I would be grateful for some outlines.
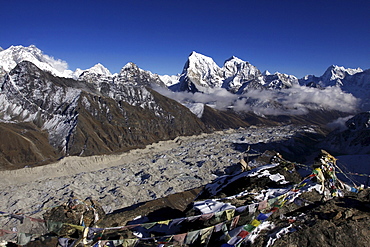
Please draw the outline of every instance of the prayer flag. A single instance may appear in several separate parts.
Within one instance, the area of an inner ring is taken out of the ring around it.
[[[214,226],[212,226],[207,228],[201,229],[200,236],[201,234],[201,244],[203,244],[207,242],[208,242],[208,240],[211,236],[212,233],[214,229]]]
[[[256,227],[252,225],[248,224],[246,224],[243,228],[245,231],[252,232]]]
[[[185,240],[185,244],[192,244],[197,240],[200,235],[200,230],[195,230],[197,231],[188,232]]]
[[[265,213],[261,213],[257,216],[257,220],[262,221],[266,220],[272,213],[271,211],[270,213],[264,214]]]
[[[173,236],[173,241],[179,243],[181,247],[184,243],[185,239],[187,235],[187,233],[182,233],[184,234],[178,234]]]
[[[252,227],[253,226],[258,227],[261,223],[261,222],[255,219],[251,222]]]
[[[157,222],[157,224],[168,225],[169,225],[170,221],[171,220],[164,220],[166,221],[161,221]]]
[[[231,220],[233,218],[235,211],[234,209],[229,209],[225,211],[226,213],[227,220]]]
[[[218,232],[222,230],[222,225],[223,227],[224,223],[220,223],[216,225],[215,228],[215,232]]]
[[[239,215],[235,217],[234,217],[232,221],[230,226],[230,230],[234,229],[237,225],[239,221],[240,217],[240,215]]]
[[[255,204],[248,205],[249,213],[251,214],[255,212],[257,208],[257,206],[260,204],[257,203]]]
[[[200,216],[200,220],[205,221],[210,219],[216,214],[212,213],[207,213],[209,214],[204,214]]]
[[[241,213],[245,211],[248,207],[248,205],[244,206],[242,206],[235,209],[236,212]]]
[[[149,229],[156,225],[158,223],[154,222],[149,222],[151,223],[143,223],[141,226],[147,229]]]
[[[267,208],[268,204],[267,200],[266,200],[259,202],[258,209],[259,210],[261,210]]]
[[[248,231],[243,230],[237,235],[240,237],[244,239],[249,233]]]

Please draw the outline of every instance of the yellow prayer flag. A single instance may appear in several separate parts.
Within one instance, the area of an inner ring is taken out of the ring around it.
[[[169,225],[169,224],[171,220],[164,220],[166,221],[160,221],[156,223],[158,224]]]
[[[201,244],[203,244],[207,242],[212,233],[214,229],[214,226],[212,226],[201,230]]]
[[[226,209],[226,214],[227,220],[231,220],[233,218],[235,211],[234,209],[228,209],[227,211]]]
[[[255,219],[251,222],[251,226],[252,225],[256,227],[258,227],[261,223],[261,222]]]
[[[80,226],[66,223],[64,223],[64,224],[72,227],[82,232],[84,231],[85,227],[84,226]]]

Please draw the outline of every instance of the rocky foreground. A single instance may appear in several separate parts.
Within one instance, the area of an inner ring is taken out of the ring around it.
[[[265,246],[337,246],[366,246],[369,240],[369,192],[365,190],[359,193],[347,192],[344,197],[334,197],[325,201],[315,178],[303,183],[304,179],[297,173],[295,164],[285,160],[276,154],[262,155],[264,147],[271,148],[273,144],[288,152],[287,143],[292,147],[292,140],[297,139],[296,148],[302,153],[302,140],[300,136],[316,132],[312,127],[285,126],[266,128],[251,128],[218,132],[212,134],[190,137],[180,137],[171,141],[161,142],[120,155],[77,158],[70,157],[48,166],[1,172],[2,179],[0,197],[2,202],[1,239],[25,244],[31,240],[28,246],[62,246],[129,246],[185,245],[192,246],[248,245]],[[288,194],[293,188],[298,194],[291,194],[279,203],[264,207],[261,203]],[[168,230],[170,220],[183,218],[189,221]],[[97,228],[106,230],[101,241],[90,231]],[[214,234],[207,234],[215,226],[222,227]],[[200,223],[198,215],[210,217]],[[344,237],[349,231],[355,238]],[[177,238],[176,242],[168,240],[169,236]],[[206,215],[218,213],[221,218],[216,219],[214,215]],[[138,227],[131,231],[126,225]],[[194,234],[194,241],[190,239],[189,233]],[[197,199],[199,208],[192,202]],[[158,230],[159,221],[163,223]]]

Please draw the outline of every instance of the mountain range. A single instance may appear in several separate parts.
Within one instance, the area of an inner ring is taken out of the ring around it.
[[[0,151],[0,159],[1,169],[12,169],[25,166],[47,164],[62,156],[75,155],[81,156],[119,152],[143,146],[161,140],[172,139],[180,135],[193,135],[228,128],[244,127],[253,124],[278,124],[282,121],[305,121],[314,113],[317,122],[326,123],[340,116],[357,113],[360,109],[367,110],[369,106],[370,70],[349,69],[332,65],[321,77],[309,76],[299,79],[294,76],[280,73],[260,72],[255,66],[236,57],[228,58],[221,69],[211,58],[195,52],[191,53],[180,75],[162,76],[141,69],[134,63],[127,63],[119,73],[113,74],[100,63],[89,69],[72,71],[68,69],[67,63],[47,55],[36,47],[12,46],[0,52],[0,131],[3,140]]]
[[[308,75],[300,79],[294,76],[277,72],[273,74],[267,71],[261,72],[258,68],[247,62],[233,56],[225,61],[223,67],[219,67],[211,58],[193,51],[188,58],[181,74],[175,75],[159,75],[140,69],[133,63],[126,64],[118,74],[112,74],[109,70],[99,63],[89,69],[83,70],[78,68],[74,71],[68,70],[68,64],[64,61],[52,57],[45,54],[35,46],[32,45],[28,47],[18,46],[12,46],[4,50],[0,50],[0,75],[10,72],[19,63],[24,60],[29,61],[36,65],[40,69],[49,72],[55,76],[75,79],[79,80],[86,79],[86,74],[93,74],[103,78],[109,78],[115,82],[117,77],[121,78],[133,76],[131,75],[125,75],[123,71],[127,71],[131,68],[142,74],[146,74],[146,76],[158,81],[157,84],[163,84],[168,87],[172,87],[174,91],[208,92],[211,89],[220,88],[224,88],[233,93],[241,93],[248,87],[275,89],[290,88],[295,85],[300,85],[324,88],[332,86],[341,87],[345,92],[354,93],[355,91],[353,87],[369,87],[370,69],[362,70],[361,68],[353,69],[335,65],[330,65],[322,76]]]

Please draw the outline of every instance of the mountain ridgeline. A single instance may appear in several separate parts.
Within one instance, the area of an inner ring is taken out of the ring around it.
[[[191,53],[180,76],[161,76],[141,69],[133,63],[129,63],[123,67],[119,73],[113,74],[100,63],[87,70],[78,69],[74,72],[67,69],[66,63],[48,56],[34,46],[27,47],[13,46],[0,52],[0,130],[2,139],[0,149],[0,169],[15,169],[27,166],[44,165],[62,157],[75,155],[84,156],[115,153],[143,147],[148,144],[162,140],[172,139],[181,135],[197,135],[201,133],[230,128],[246,127],[252,125],[275,125],[287,123],[325,124],[339,117],[354,113],[369,106],[370,70],[353,70],[335,66],[330,67],[322,77],[308,76],[298,80],[295,76],[278,73],[272,74],[267,72],[261,73],[255,66],[236,57],[229,58],[221,68],[210,58],[195,52]],[[287,98],[275,98],[275,94],[288,96],[295,92],[322,93],[327,88],[334,88],[341,95],[344,106],[355,104],[350,107],[337,106],[335,96],[330,103],[310,102],[292,102]],[[218,100],[220,91],[223,96],[222,100]],[[302,104],[305,108],[297,114]],[[178,94],[183,96],[180,100]]]

